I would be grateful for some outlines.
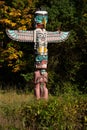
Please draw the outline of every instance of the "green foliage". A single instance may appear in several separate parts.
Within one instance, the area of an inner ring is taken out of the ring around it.
[[[32,73],[28,73],[24,74],[21,74],[21,75],[24,79],[26,83],[25,88],[24,86],[25,93],[29,93],[33,91],[34,85],[34,81],[33,83],[34,78],[34,74]]]
[[[60,130],[71,130],[75,129],[76,130],[81,129],[85,129],[86,121],[86,112],[87,102],[85,102],[83,98],[82,100],[79,96],[78,100],[76,97],[67,94],[67,95],[60,96],[59,98],[50,98],[49,101],[37,101],[29,105],[25,105],[22,110],[23,123],[26,128],[36,129],[37,128],[38,130],[42,129],[43,130],[45,129],[50,130],[55,130],[53,129]],[[80,103],[79,101],[80,99]]]
[[[49,93],[51,93],[53,95],[57,96],[61,94],[62,92],[63,84],[60,79],[58,74],[57,74],[53,71],[52,71],[48,73],[49,78],[48,79],[49,83],[48,81],[47,87],[49,91]]]
[[[16,74],[19,73],[21,74],[15,76],[21,80],[19,75],[22,74],[33,73],[34,69],[34,56],[33,43],[32,45],[25,43],[20,43],[11,41],[7,37],[5,32],[6,28],[27,30],[34,29],[34,25],[33,21],[34,13],[36,9],[42,7],[42,8],[47,10],[48,12],[48,18],[47,30],[55,31],[60,29],[62,31],[70,31],[70,35],[67,41],[57,44],[50,44],[48,45],[49,55],[49,62],[48,66],[49,78],[48,88],[51,93],[56,95],[60,92],[60,88],[63,88],[65,82],[68,82],[72,84],[76,84],[77,88],[84,93],[86,93],[87,91],[87,78],[86,74],[87,68],[87,19],[87,1],[85,0],[44,0],[46,1],[42,0],[11,0],[3,0],[5,1],[0,1],[0,32],[0,72],[1,70],[0,79],[2,79],[5,83],[7,78],[7,76],[10,80],[10,76],[9,74],[14,75],[14,71]],[[9,49],[11,46],[14,50],[12,54],[11,52],[10,54]],[[6,79],[2,78],[2,77],[2,72],[5,78]],[[7,71],[10,73],[6,76]]]
[[[67,130],[86,130],[87,128],[87,95],[82,95],[76,90],[75,92],[69,84],[67,84],[68,88],[64,93],[60,95],[55,97],[50,95],[48,100],[37,100],[31,95],[23,95],[25,94],[18,95],[15,93],[11,92],[6,94],[6,93],[1,94],[0,97],[1,97],[0,101],[0,126],[1,130],[37,130]],[[66,88],[66,85],[65,86]]]
[[[86,86],[84,85],[86,81],[86,77],[85,73],[87,70],[87,63],[86,65],[87,59],[87,45],[86,47],[87,39],[87,17],[84,16],[85,13],[86,15],[87,10],[86,5],[87,7],[87,1],[75,1],[69,0],[63,1],[65,0],[59,1],[61,0],[57,1],[58,0],[48,1],[48,0],[45,2],[49,3],[48,6],[44,5],[46,8],[48,12],[49,16],[49,22],[47,26],[47,29],[50,30],[56,30],[58,28],[62,30],[69,31],[70,29],[70,35],[68,40],[64,43],[59,44],[55,44],[49,45],[49,66],[49,71],[55,71],[57,75],[56,75],[60,81],[64,82],[68,80],[69,81],[72,83],[76,83],[77,85],[77,87],[79,83],[79,87],[78,87],[81,91],[86,92]],[[78,8],[77,6],[78,3]],[[82,89],[79,88],[81,87]],[[84,68],[86,69],[83,69]],[[80,77],[82,78],[79,78]],[[56,82],[55,83],[56,85]]]
[[[28,82],[32,80],[33,78],[33,73],[28,73],[26,74],[21,74],[21,77],[22,75],[27,82]]]

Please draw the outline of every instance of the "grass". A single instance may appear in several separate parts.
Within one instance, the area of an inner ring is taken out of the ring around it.
[[[38,119],[40,118],[41,122],[43,122],[43,116],[44,118],[44,122],[45,120],[49,122],[49,120],[47,120],[48,117],[48,119],[53,115],[54,120],[52,122],[55,122],[61,125],[59,126],[58,130],[65,130],[65,126],[67,123],[69,127],[69,129],[67,130],[73,130],[74,126],[73,125],[75,124],[77,127],[79,123],[80,124],[80,120],[82,121],[84,118],[84,122],[87,123],[87,116],[85,112],[86,112],[87,100],[87,95],[81,95],[77,92],[74,92],[69,89],[69,91],[54,97],[54,96],[49,95],[49,101],[44,103],[44,102],[40,100],[40,102],[36,100],[35,99],[33,94],[29,93],[30,94],[21,93],[17,93],[17,92],[12,90],[8,91],[0,91],[0,130],[34,130],[36,129],[25,128],[25,123],[24,125],[25,120],[23,119],[27,119],[26,120],[29,125],[29,121],[31,125],[32,123],[32,121],[35,120],[37,114],[38,118],[36,120],[36,124]],[[66,118],[67,119],[69,120],[71,124],[68,124]],[[85,128],[82,130],[86,130],[87,129],[86,125]],[[56,109],[57,106],[60,109]],[[54,119],[58,119],[58,121],[57,121]],[[63,128],[64,129],[60,128],[62,126]],[[74,130],[78,130],[78,128]],[[61,124],[61,122],[62,122],[64,123]],[[22,111],[23,113],[23,114],[21,113]],[[82,127],[80,125],[78,126]],[[50,129],[51,128],[47,129],[50,130]],[[73,128],[70,127],[72,126]],[[79,117],[79,121],[78,119]],[[40,123],[39,125],[41,125]],[[52,130],[54,130],[53,128]],[[51,122],[51,119],[50,121]],[[73,123],[74,121],[74,124]]]
[[[22,126],[23,126],[22,122],[20,121],[20,117],[19,113],[20,113],[19,111],[23,104],[24,106],[25,102],[27,104],[31,102],[32,102],[32,101],[34,98],[33,94],[22,94],[24,93],[20,94],[17,94],[16,91],[12,91],[6,92],[0,91],[0,130],[20,130],[16,128],[21,128],[21,130],[24,130]]]
[[[10,91],[8,92],[4,92],[6,93],[0,92],[0,102],[1,100],[0,105],[4,103],[5,104],[10,104],[8,105],[12,104],[10,105],[15,105],[15,104],[19,106],[24,102],[30,102],[28,101],[32,100],[33,97],[35,97],[31,94],[25,94],[21,93],[23,94],[18,94],[14,91]]]

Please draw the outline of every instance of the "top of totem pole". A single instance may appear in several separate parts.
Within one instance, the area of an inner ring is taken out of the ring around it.
[[[35,25],[37,29],[37,27],[42,28],[46,28],[46,25],[48,21],[48,12],[46,11],[39,10],[35,12],[35,16],[34,21],[35,19]],[[43,26],[43,27],[40,26],[44,25]]]
[[[49,13],[46,11],[36,11],[35,14],[43,14],[44,15]]]

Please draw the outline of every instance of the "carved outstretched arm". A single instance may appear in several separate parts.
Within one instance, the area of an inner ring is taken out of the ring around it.
[[[36,37],[35,32],[36,31],[30,31],[16,30],[6,30],[6,32],[9,38],[11,38],[13,40],[21,42],[35,42],[35,37],[36,39],[35,35]],[[50,43],[57,43],[65,41],[68,37],[69,36],[69,32],[55,31],[56,32],[47,31],[47,42]]]
[[[9,38],[11,38],[13,40],[21,42],[34,42],[34,31],[30,31],[16,30],[6,30],[6,32]]]
[[[47,31],[47,42],[50,43],[57,43],[65,41],[68,37],[69,36],[69,32],[55,31],[56,32]]]

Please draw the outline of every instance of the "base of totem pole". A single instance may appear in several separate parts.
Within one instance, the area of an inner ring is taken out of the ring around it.
[[[46,84],[43,86],[40,85],[40,84],[36,84],[38,85],[35,85],[35,91],[34,89],[35,96],[37,100],[42,99],[46,99],[47,101],[48,97],[48,89],[46,88]]]

